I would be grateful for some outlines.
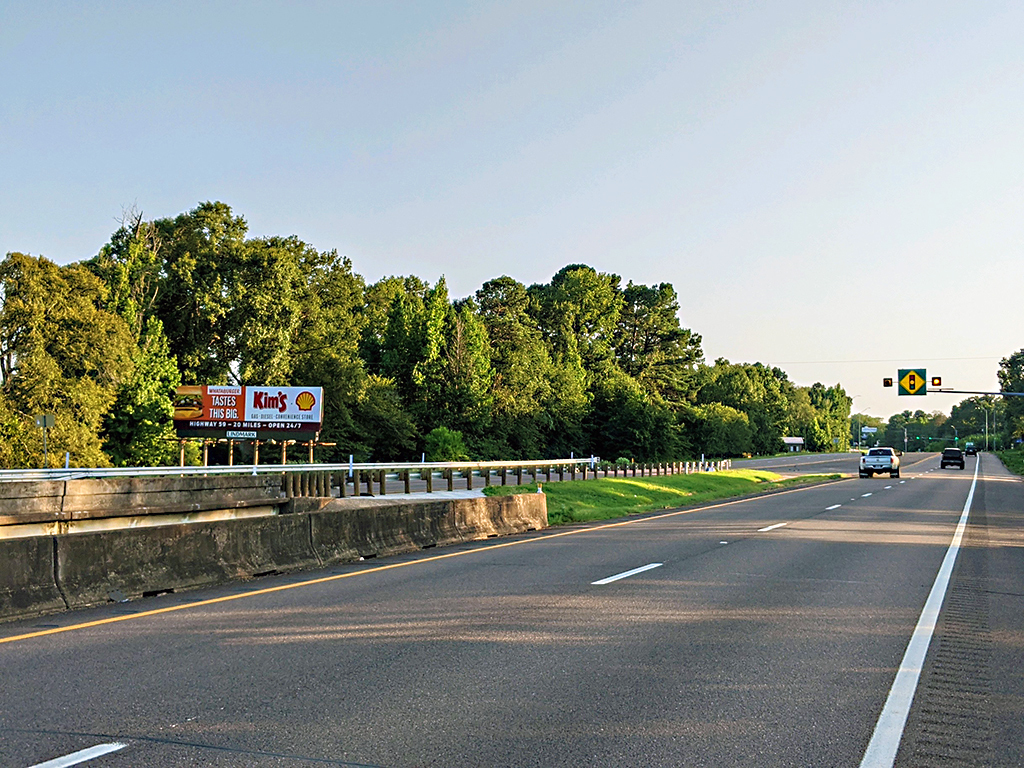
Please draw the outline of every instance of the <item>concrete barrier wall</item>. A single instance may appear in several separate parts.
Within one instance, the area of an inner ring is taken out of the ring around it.
[[[465,540],[456,527],[455,505],[461,500],[409,500],[365,499],[354,498],[333,500],[318,511],[310,514],[312,544],[315,550],[325,563],[336,563],[359,558],[380,556],[457,543]]]
[[[55,612],[64,609],[66,605],[56,584],[55,575],[55,545],[52,536],[24,539],[0,540],[0,618]]]
[[[69,607],[75,608],[105,603],[113,599],[137,598],[146,594],[202,587],[261,574],[318,567],[320,563],[311,549],[307,522],[299,517],[273,516],[211,523],[113,531],[56,537],[57,563],[56,579],[67,596]]]
[[[281,478],[277,475],[189,475],[174,477],[123,477],[61,481],[25,481],[0,483],[0,527],[20,524],[61,522],[103,518],[238,509],[255,506],[278,505],[281,498]]]
[[[416,500],[355,498],[345,499],[303,499],[304,507],[281,503],[291,514],[76,534],[0,540],[0,618],[14,618],[102,604],[112,600],[133,599],[152,594],[207,586],[269,573],[303,570],[370,557],[386,555],[543,528],[547,525],[546,497],[541,494],[502,497]]]

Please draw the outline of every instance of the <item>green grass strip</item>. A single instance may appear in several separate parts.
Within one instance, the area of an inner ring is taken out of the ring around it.
[[[825,475],[809,475],[786,479],[775,473],[757,470],[729,470],[720,472],[646,477],[601,478],[566,482],[540,483],[547,498],[549,525],[557,525],[611,519],[649,511],[675,508],[801,484],[841,478],[841,474]],[[486,495],[507,495],[537,492],[538,483],[519,486],[492,486],[483,490]]]
[[[1024,450],[1004,450],[995,452],[996,454],[1008,470],[1017,475],[1024,475]]]

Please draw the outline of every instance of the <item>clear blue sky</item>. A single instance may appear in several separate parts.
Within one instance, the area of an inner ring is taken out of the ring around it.
[[[390,274],[445,275],[454,296],[471,294],[486,280],[506,273],[527,284],[546,281],[564,264],[582,262],[640,283],[672,282],[681,296],[681,322],[703,335],[706,357],[779,364],[800,384],[842,382],[860,410],[883,416],[907,408],[947,411],[961,397],[898,398],[880,382],[902,365],[925,367],[959,389],[995,389],[998,359],[1023,347],[1024,139],[1024,2],[734,3],[626,2],[231,3],[211,1],[164,3],[0,2],[0,252],[24,251],[65,263],[93,256],[114,231],[123,208],[135,204],[148,217],[172,216],[206,200],[223,200],[247,218],[252,234],[294,234],[317,247],[346,253],[368,282]]]

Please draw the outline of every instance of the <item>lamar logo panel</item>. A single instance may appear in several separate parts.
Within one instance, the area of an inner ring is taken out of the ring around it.
[[[256,387],[189,386],[177,388],[173,416],[176,433],[180,437],[268,439],[313,439],[322,427],[322,389],[318,387]]]

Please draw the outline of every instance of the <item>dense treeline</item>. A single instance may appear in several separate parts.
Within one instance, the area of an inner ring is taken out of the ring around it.
[[[95,258],[65,266],[19,253],[10,253],[0,266],[3,306],[0,316],[0,465],[40,465],[42,445],[34,414],[57,414],[50,436],[51,455],[69,452],[75,465],[134,465],[176,462],[178,447],[170,424],[171,394],[176,385],[217,383],[323,386],[325,418],[321,459],[413,460],[426,450],[435,458],[536,458],[587,455],[644,460],[773,453],[781,450],[783,435],[803,435],[810,450],[847,449],[850,400],[840,386],[796,387],[782,370],[758,364],[704,363],[700,335],[679,325],[679,297],[671,284],[640,286],[582,264],[565,266],[546,283],[526,286],[505,275],[486,282],[473,296],[452,300],[443,278],[433,286],[414,276],[386,278],[368,285],[336,251],[319,251],[295,237],[248,238],[247,222],[222,203],[206,203],[174,218],[147,221],[132,211]]]

